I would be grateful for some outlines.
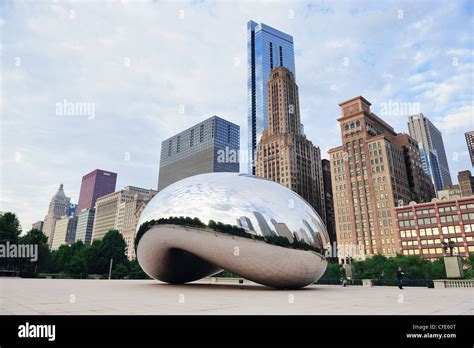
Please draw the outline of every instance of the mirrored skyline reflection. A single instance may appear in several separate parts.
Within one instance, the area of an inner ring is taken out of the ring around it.
[[[167,187],[158,193],[147,205],[140,218],[137,230],[146,221],[172,217],[184,217],[199,218],[203,223],[208,224],[210,220],[236,226],[244,218],[250,222],[254,231],[246,231],[261,236],[268,236],[277,235],[288,238],[288,230],[300,240],[319,248],[326,248],[329,243],[329,238],[324,224],[319,216],[312,207],[297,194],[289,189],[279,184],[268,180],[245,174],[231,173],[209,173],[186,178]],[[246,228],[248,223],[238,227]],[[278,223],[280,228],[275,228]]]

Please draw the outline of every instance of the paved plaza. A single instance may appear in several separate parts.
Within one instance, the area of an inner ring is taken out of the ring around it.
[[[403,290],[393,287],[379,287],[367,288],[360,286],[348,286],[315,285],[299,290],[276,290],[252,283],[240,284],[211,284],[206,280],[184,285],[171,285],[152,280],[79,280],[0,278],[0,314],[31,315],[55,315],[68,314],[95,315],[124,315],[128,314],[147,315],[200,315],[207,314],[214,315],[259,314],[282,315],[368,315],[372,314],[431,315],[474,315],[474,291],[470,289],[435,289],[408,287]]]

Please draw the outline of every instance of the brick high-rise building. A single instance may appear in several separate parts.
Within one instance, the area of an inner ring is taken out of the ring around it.
[[[99,169],[97,169],[83,176],[82,180],[80,193],[79,200],[78,204],[76,208],[76,215],[82,212],[83,209],[87,209],[94,208],[96,202],[98,198],[102,197],[115,191],[116,185],[117,174],[112,172],[106,171]]]
[[[469,170],[464,170],[466,171],[462,171],[458,172],[458,178],[459,186],[461,191],[461,195],[464,197],[472,196],[474,193],[474,178]]]
[[[443,249],[443,242],[449,244],[450,241],[454,243],[454,253],[460,256],[467,257],[474,252],[474,196],[448,200],[443,200],[420,204],[411,204],[396,208],[397,225],[398,235],[400,236],[402,253],[406,255],[418,255],[423,258],[434,260],[450,254]]]
[[[474,131],[469,131],[465,133],[465,135],[468,151],[469,153],[472,166],[474,167]]]
[[[296,192],[312,205],[324,221],[326,220],[325,202],[321,163],[320,149],[312,144],[301,132],[300,112],[299,108],[298,87],[295,82],[293,74],[287,69],[283,67],[278,67],[272,70],[270,80],[268,84],[268,129],[264,130],[262,137],[258,145],[256,160],[256,175],[282,184]]]
[[[404,146],[400,145],[401,138],[406,135],[396,133],[393,128],[370,111],[370,103],[364,98],[359,96],[339,104],[342,114],[339,120],[343,145],[329,150],[332,173],[332,181],[337,237],[339,247],[350,249],[362,244],[366,255],[381,254],[393,256],[400,251],[400,245],[396,230],[394,211],[395,206],[410,202],[412,197],[405,161]]]
[[[432,198],[436,198],[436,192],[431,179],[424,171],[418,144],[412,137],[407,134],[401,134],[393,138],[394,143],[402,146],[404,155],[405,164],[411,197],[411,200],[417,203],[430,202]]]

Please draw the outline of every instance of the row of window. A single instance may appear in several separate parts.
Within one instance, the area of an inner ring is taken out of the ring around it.
[[[446,215],[444,216],[440,216],[440,221],[442,224],[447,223],[459,223],[459,215]],[[417,221],[419,226],[433,224],[437,224],[437,219],[435,216],[430,218],[418,218]],[[415,220],[400,220],[398,224],[400,228],[409,227],[415,227]],[[461,215],[463,221],[474,221],[474,213],[465,213]],[[400,219],[400,214],[398,214],[398,215]]]

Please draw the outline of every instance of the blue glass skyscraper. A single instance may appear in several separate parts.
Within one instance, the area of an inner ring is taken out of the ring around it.
[[[249,162],[249,174],[255,174],[255,152],[263,130],[267,128],[268,123],[267,110],[267,86],[270,76],[270,70],[281,65],[289,69],[296,77],[295,70],[293,37],[262,23],[258,24],[251,20],[247,24],[248,41],[247,45],[248,49],[248,140]]]
[[[443,190],[441,189],[452,184],[447,158],[443,141],[442,134],[428,118],[421,113],[409,116],[408,127],[410,135],[418,142],[424,171],[429,175],[437,191]]]

